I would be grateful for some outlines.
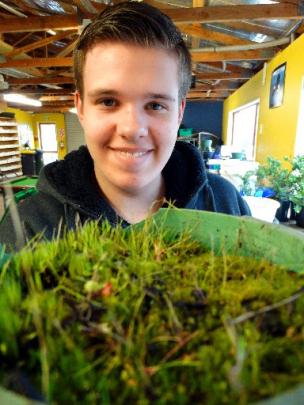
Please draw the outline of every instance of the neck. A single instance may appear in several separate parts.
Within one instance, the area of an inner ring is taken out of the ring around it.
[[[163,205],[165,193],[165,185],[162,177],[160,177],[155,186],[151,188],[151,184],[147,187],[135,192],[127,192],[118,188],[107,188],[98,181],[100,187],[104,196],[115,211],[119,216],[131,224],[139,222],[145,219],[149,216],[158,211],[161,206]]]

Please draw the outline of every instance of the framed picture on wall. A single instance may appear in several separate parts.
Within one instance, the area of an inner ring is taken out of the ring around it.
[[[272,108],[279,107],[283,104],[284,92],[285,75],[286,69],[286,63],[284,63],[276,68],[272,73],[270,91],[269,107]]]

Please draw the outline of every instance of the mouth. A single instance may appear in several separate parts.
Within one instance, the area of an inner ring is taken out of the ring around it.
[[[143,150],[135,150],[125,149],[111,148],[114,152],[118,153],[120,156],[130,158],[139,158],[144,156],[151,152],[151,149]]]

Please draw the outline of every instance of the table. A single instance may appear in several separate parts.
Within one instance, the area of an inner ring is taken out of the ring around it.
[[[11,187],[11,188],[13,192],[17,192],[21,190],[25,190],[31,188],[35,188],[37,183],[38,177],[39,176],[24,176],[16,178],[15,178],[1,182],[0,185],[0,192],[4,193],[6,188]]]
[[[0,194],[2,194],[4,201],[4,206],[8,205],[7,204],[6,198],[7,194],[6,191],[10,187],[14,194],[16,202],[17,202],[36,192],[36,185],[38,180],[38,176],[23,176],[21,177],[15,178],[1,182],[0,185]]]

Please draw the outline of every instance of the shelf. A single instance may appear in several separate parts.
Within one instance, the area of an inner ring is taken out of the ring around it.
[[[0,168],[1,172],[11,171],[17,169],[21,168],[22,167],[21,164],[16,164],[18,165],[7,165],[3,167],[1,165]]]
[[[18,134],[18,131],[17,130],[9,129],[2,129],[0,125],[0,134],[4,133],[2,134],[13,133]]]
[[[13,126],[17,127],[17,123],[14,121],[4,121],[0,120],[0,127],[5,126]]]
[[[20,152],[15,150],[10,151],[2,152],[0,150],[0,159],[1,157],[12,156],[20,156]]]
[[[18,133],[16,120],[7,118],[4,119],[0,118],[0,172],[0,178],[6,179],[8,178],[10,179],[22,175],[22,169],[21,156]],[[2,158],[7,158],[5,159],[1,159]]]
[[[0,140],[1,142],[8,141],[16,140],[19,141],[19,137],[15,137],[11,136],[7,137],[3,136],[0,136]]]

